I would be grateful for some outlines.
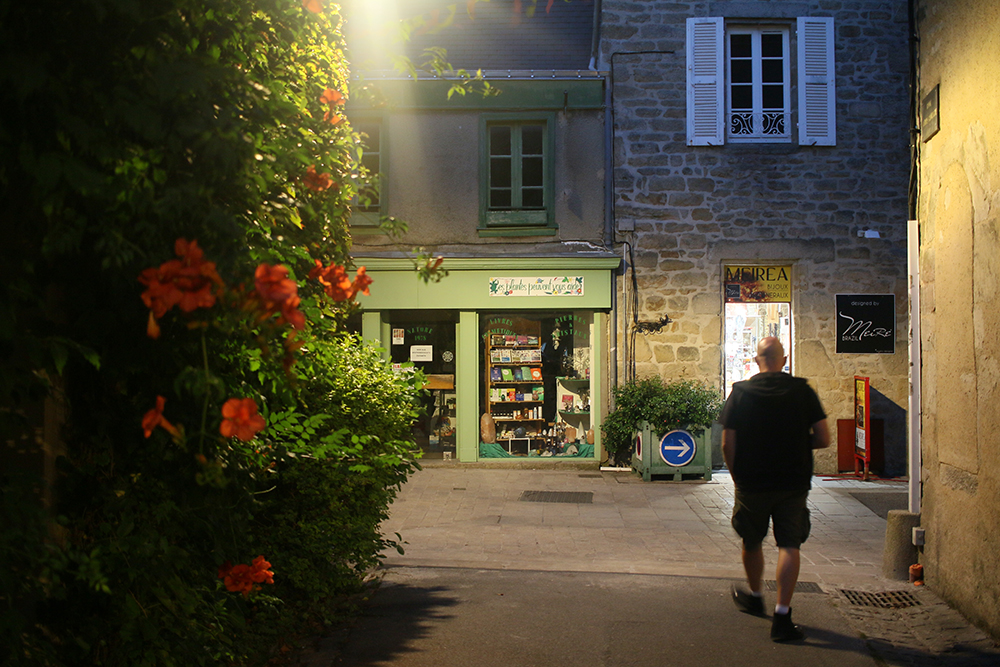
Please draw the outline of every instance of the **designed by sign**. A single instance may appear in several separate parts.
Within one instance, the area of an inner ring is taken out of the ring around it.
[[[726,303],[768,303],[772,302],[791,303],[791,266],[737,265],[725,265],[724,270],[724,294]]]
[[[845,295],[837,294],[836,299],[837,318],[836,331],[836,353],[895,353],[895,298],[894,294],[882,295]]]
[[[660,456],[665,463],[673,467],[680,467],[688,465],[694,458],[697,449],[694,437],[688,432],[684,430],[673,430],[662,437],[660,444]]]
[[[530,297],[543,296],[584,296],[584,276],[554,276],[552,277],[541,277],[489,278],[489,290],[490,296],[505,297],[526,296]]]

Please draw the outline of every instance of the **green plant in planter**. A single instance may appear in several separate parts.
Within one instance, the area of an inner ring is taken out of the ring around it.
[[[694,380],[679,380],[667,384],[658,376],[632,381],[612,389],[616,408],[605,418],[602,425],[603,441],[611,459],[615,465],[628,465],[630,461],[632,438],[642,422],[649,422],[655,431],[662,433],[676,429],[686,429],[697,433],[709,428],[717,418],[723,404],[722,398],[718,391]]]

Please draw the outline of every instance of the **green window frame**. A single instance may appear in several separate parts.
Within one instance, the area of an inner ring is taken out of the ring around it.
[[[553,114],[485,114],[481,117],[480,132],[480,160],[480,235],[550,235],[555,233],[553,209],[554,166]]]
[[[374,178],[370,186],[362,189],[352,203],[351,226],[362,232],[367,228],[374,230],[379,227],[381,217],[385,216],[386,206],[385,171],[386,163],[386,125],[384,118],[368,116],[350,120],[352,128],[361,135],[361,164]]]

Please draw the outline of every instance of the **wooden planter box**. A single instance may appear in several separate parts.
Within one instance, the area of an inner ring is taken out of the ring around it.
[[[633,435],[632,468],[641,475],[644,481],[650,481],[655,477],[667,477],[674,481],[700,477],[707,481],[711,480],[712,472],[711,428],[699,431],[687,430],[676,430],[661,434],[655,434],[648,423],[642,423],[640,430]]]

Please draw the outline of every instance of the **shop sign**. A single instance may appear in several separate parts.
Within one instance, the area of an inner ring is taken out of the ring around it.
[[[511,297],[524,296],[531,297],[554,296],[584,296],[584,276],[554,276],[546,277],[489,278],[489,292],[492,297]]]
[[[895,333],[895,298],[894,294],[882,295],[849,295],[837,294],[836,299],[837,318],[836,333],[836,353],[894,353]]]
[[[791,266],[739,265],[724,265],[725,276],[724,285],[726,303],[768,303],[772,302],[791,303]]]

